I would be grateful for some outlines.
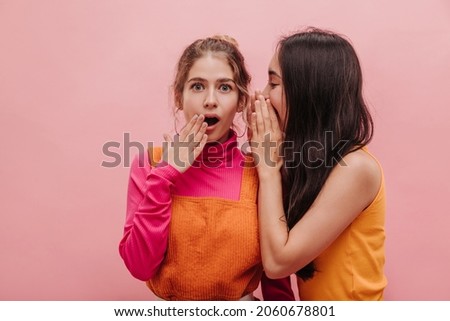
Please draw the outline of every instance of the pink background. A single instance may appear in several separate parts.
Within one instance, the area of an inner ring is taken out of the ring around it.
[[[176,60],[185,46],[196,38],[226,32],[238,40],[254,78],[253,88],[261,88],[265,85],[267,65],[279,36],[307,25],[323,27],[345,34],[351,39],[360,57],[365,77],[365,92],[376,122],[376,134],[370,148],[384,165],[388,194],[386,271],[389,283],[385,296],[387,300],[450,300],[450,217],[447,202],[450,196],[449,145],[447,140],[450,116],[450,1],[401,1],[297,1],[142,1],[108,0],[36,1],[11,0],[0,2],[0,137],[1,141],[0,240],[0,300],[145,300],[153,298],[143,284],[130,276],[117,252],[124,221],[128,169],[124,165],[114,168],[101,167],[102,161],[113,161],[102,153],[102,145],[110,140],[120,142],[122,147],[114,150],[124,155],[124,133],[130,133],[131,140],[145,144],[152,141],[160,144],[163,133],[173,129],[169,97],[169,85],[173,77]]]

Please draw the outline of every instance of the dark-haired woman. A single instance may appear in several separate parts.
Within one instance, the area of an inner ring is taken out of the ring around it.
[[[258,199],[261,249],[264,269],[269,278],[281,278],[296,272],[298,283],[300,300],[382,300],[387,281],[384,273],[385,209],[385,194],[383,173],[380,164],[369,152],[366,146],[372,138],[373,122],[362,95],[362,73],[356,53],[349,41],[337,34],[313,28],[302,31],[281,39],[270,63],[268,73],[269,81],[263,92],[256,92],[253,112],[250,119],[252,134],[252,151],[255,157],[260,182]]]

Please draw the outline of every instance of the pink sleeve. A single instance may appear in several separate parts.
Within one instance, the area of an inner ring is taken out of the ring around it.
[[[177,177],[181,174],[171,166],[164,164],[151,168],[146,154],[134,158],[130,171],[127,200],[127,211],[123,237],[119,246],[119,251],[127,268],[135,278],[146,281],[153,277],[164,257],[166,251],[171,213],[171,189]]]
[[[279,279],[269,279],[264,272],[261,281],[261,288],[264,300],[267,301],[295,301],[295,297],[291,286],[291,282],[290,277]]]

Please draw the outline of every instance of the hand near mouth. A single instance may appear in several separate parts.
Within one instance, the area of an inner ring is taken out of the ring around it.
[[[260,94],[260,91],[256,91],[255,94],[251,95],[250,96],[250,104],[246,111],[246,116],[244,119],[244,121],[247,127],[247,140],[250,142],[252,139],[253,133],[251,123],[252,119],[252,115],[255,111],[255,103],[257,95]]]
[[[176,169],[181,173],[183,173],[190,167],[191,167],[195,160],[201,153],[207,141],[208,135],[205,134],[208,125],[205,121],[205,115],[194,115],[192,119],[184,126],[180,133],[172,138],[170,135],[166,134],[164,136],[165,143],[163,147],[163,160]]]
[[[260,180],[271,176],[275,173],[279,173],[280,169],[282,165],[281,150],[280,150],[283,139],[283,134],[279,126],[278,118],[274,109],[271,104],[269,99],[265,99],[263,95],[257,96],[254,104],[255,110],[252,114],[250,120],[252,133],[251,144],[252,153],[258,161],[256,164]]]

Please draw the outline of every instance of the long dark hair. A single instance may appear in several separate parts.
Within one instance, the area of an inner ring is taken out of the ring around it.
[[[348,153],[365,145],[371,140],[373,133],[373,122],[362,95],[362,73],[358,58],[351,44],[341,36],[331,32],[314,28],[309,28],[304,31],[282,38],[278,45],[278,57],[281,70],[287,109],[286,114],[284,155],[285,161],[283,168],[283,202],[289,230],[304,216],[315,200],[333,168]],[[312,278],[316,269],[313,261],[295,273],[304,280]]]

